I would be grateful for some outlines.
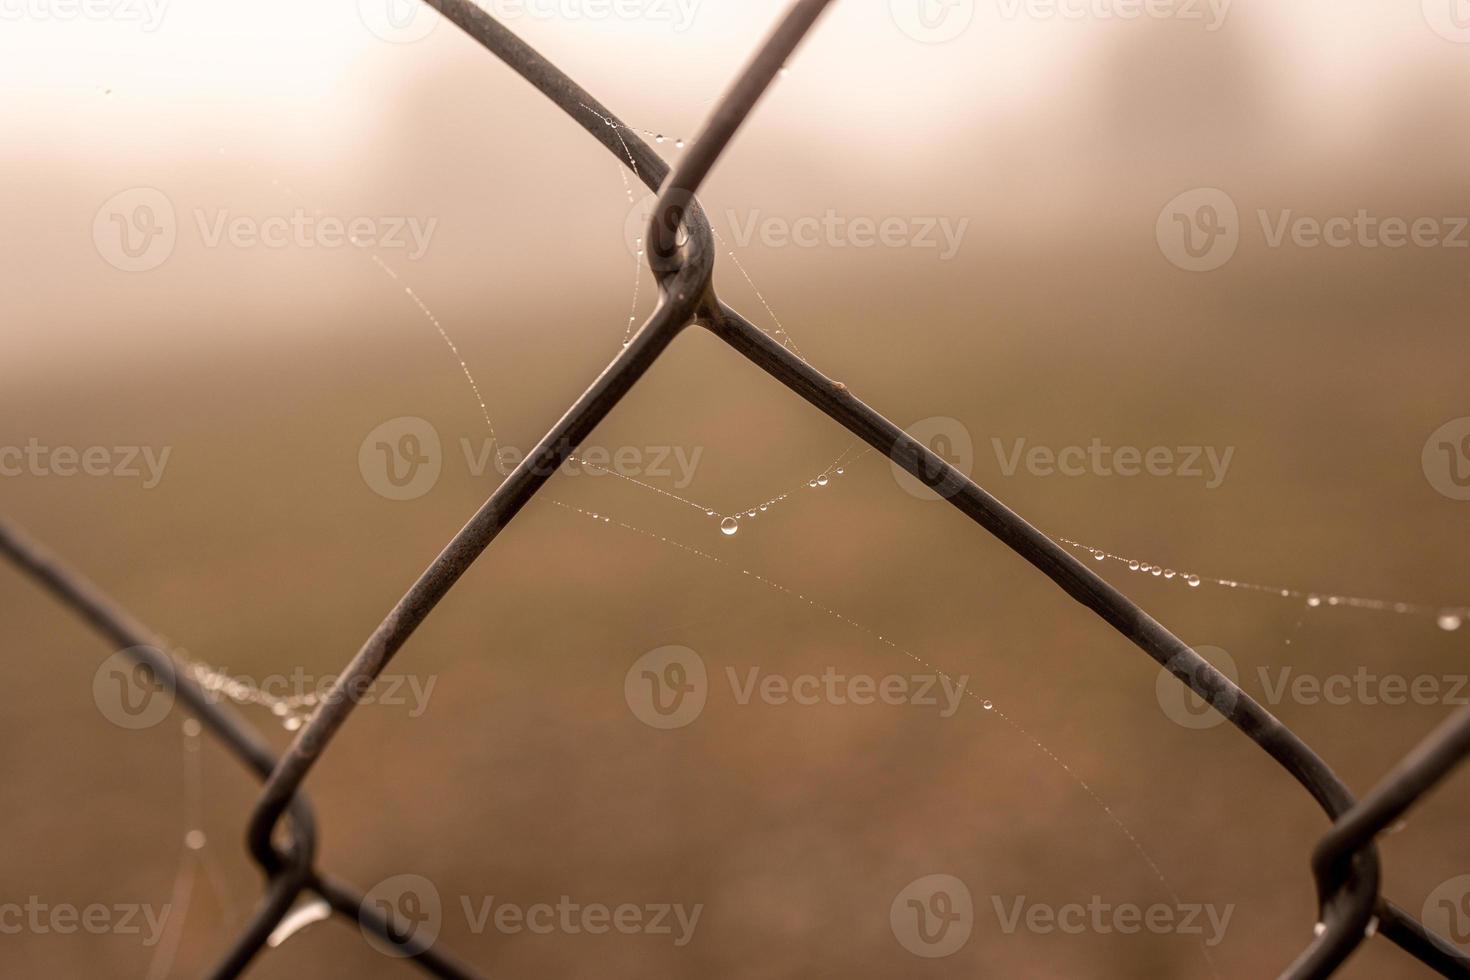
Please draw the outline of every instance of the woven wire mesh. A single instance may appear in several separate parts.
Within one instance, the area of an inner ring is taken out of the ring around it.
[[[577,122],[659,195],[647,236],[649,261],[660,286],[660,303],[649,320],[429,566],[358,652],[283,755],[276,757],[260,734],[230,708],[214,700],[150,630],[14,526],[0,519],[0,552],[168,686],[205,727],[264,782],[246,834],[250,853],[266,876],[265,893],[210,975],[221,978],[242,975],[303,894],[312,893],[415,965],[436,976],[472,977],[480,974],[417,928],[413,910],[375,901],[317,866],[315,822],[302,783],[371,683],[456,582],[686,327],[701,326],[901,467],[1009,547],[1160,664],[1274,758],[1318,803],[1333,823],[1310,857],[1320,905],[1318,928],[1283,977],[1329,977],[1375,932],[1443,976],[1470,977],[1470,959],[1381,895],[1376,839],[1470,754],[1470,708],[1462,708],[1419,744],[1361,800],[1355,799],[1322,759],[1260,704],[1133,602],[943,459],[720,301],[712,285],[714,254],[710,227],[695,197],[700,186],[783,65],[832,0],[797,0],[728,90],[675,171],[613,113],[471,0],[425,0],[473,39],[516,71]]]

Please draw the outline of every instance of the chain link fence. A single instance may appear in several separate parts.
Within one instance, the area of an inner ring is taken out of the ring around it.
[[[1445,977],[1470,977],[1470,958],[1380,894],[1380,863],[1374,840],[1455,768],[1470,750],[1470,708],[1462,708],[1414,749],[1360,801],[1309,746],[1211,664],[1107,582],[921,443],[722,302],[712,286],[715,243],[695,194],[742,124],[831,0],[797,0],[737,78],[675,171],[612,112],[471,0],[425,0],[477,42],[506,63],[591,134],[658,196],[646,242],[647,257],[660,287],[660,303],[648,321],[454,538],[381,622],[279,759],[252,725],[208,693],[150,630],[16,527],[0,519],[0,552],[171,690],[208,730],[264,783],[246,832],[250,853],[266,877],[265,891],[244,928],[221,955],[212,977],[235,977],[245,971],[303,894],[315,894],[393,952],[438,977],[480,976],[417,926],[416,910],[370,897],[316,866],[316,825],[302,784],[364,692],[469,567],[639,380],[681,331],[695,325],[704,328],[952,504],[1146,653],[1274,758],[1318,803],[1333,823],[1310,856],[1320,905],[1319,924],[1300,955],[1281,974],[1294,980],[1331,976],[1371,935],[1385,939]]]

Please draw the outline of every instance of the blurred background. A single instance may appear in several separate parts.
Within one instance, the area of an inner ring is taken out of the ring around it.
[[[688,331],[598,431],[593,446],[642,453],[638,479],[700,508],[618,479],[562,474],[507,529],[388,668],[429,696],[362,707],[307,782],[321,829],[321,865],[366,888],[402,873],[425,876],[443,900],[442,941],[489,974],[517,976],[1274,976],[1309,940],[1316,910],[1307,856],[1328,822],[1291,778],[1229,725],[1183,724],[1155,690],[1159,667],[951,507],[909,494],[874,453],[828,469],[853,439],[704,332]],[[976,480],[1047,533],[1183,572],[1310,593],[1414,602],[1402,615],[1092,565],[1188,642],[1226,652],[1250,695],[1267,702],[1283,676],[1434,678],[1442,696],[1410,703],[1283,696],[1268,704],[1361,794],[1454,707],[1470,629],[1445,629],[1466,603],[1470,505],[1435,453],[1469,434],[1467,309],[1470,15],[1448,3],[1184,3],[1132,18],[1129,4],[961,3],[953,7],[856,0],[836,4],[763,102],[700,196],[728,247],[716,273],[722,296],[901,426],[929,418]],[[117,0],[84,14],[36,1],[7,8],[1,39],[0,448],[0,507],[193,659],[245,678],[333,675],[499,480],[472,459],[489,437],[526,451],[609,361],[656,294],[627,241],[636,208],[616,160],[513,73],[446,23],[383,4]],[[23,928],[0,936],[5,975],[196,976],[211,967],[261,893],[242,835],[258,784],[209,738],[187,750],[181,708],[136,731],[110,721],[93,684],[111,650],[14,570],[0,570],[7,681],[0,689],[0,903],[170,905],[168,937]],[[494,9],[672,160],[785,5],[779,0],[644,1],[603,17],[589,7]],[[1382,843],[1386,894],[1416,914],[1470,865],[1465,778],[1452,779]],[[557,902],[702,905],[693,939],[477,929],[464,904]],[[965,676],[974,695],[949,714],[917,704],[742,703],[728,677],[932,675]],[[259,957],[252,977],[410,975],[340,920],[309,926]],[[692,649],[709,671],[706,707],[688,726],[664,731],[642,722],[624,683],[639,658],[670,644]],[[1003,929],[1019,898],[1023,907],[1197,905],[1233,910],[1224,932]],[[910,882],[938,873],[963,881],[975,906],[968,941],[945,957],[914,956],[889,913]],[[1019,439],[1032,447],[1207,447],[1230,460],[1220,479],[1087,467],[1080,476],[1011,461]],[[377,444],[401,448],[402,418],[422,420],[438,440],[437,476],[406,491],[385,480]],[[1381,939],[1364,945],[1343,977],[1413,977],[1427,971]],[[109,450],[97,474],[66,475],[64,448]],[[1339,244],[1312,243],[1311,225],[1364,212]],[[283,749],[292,735],[268,709],[242,708]],[[362,218],[375,247],[355,247],[326,230]],[[718,520],[791,493],[726,536]],[[863,220],[895,229],[888,241],[857,248]],[[301,228],[268,245],[250,234],[294,217]],[[1386,218],[1424,232],[1387,245]],[[808,246],[781,234],[823,226]]]

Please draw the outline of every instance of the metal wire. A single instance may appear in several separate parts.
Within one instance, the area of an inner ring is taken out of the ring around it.
[[[696,323],[928,486],[1105,621],[1212,706],[1288,771],[1334,821],[1311,857],[1321,920],[1315,934],[1281,976],[1295,980],[1328,977],[1356,950],[1377,922],[1378,933],[1445,977],[1470,977],[1470,959],[1380,895],[1376,837],[1470,755],[1470,708],[1460,711],[1416,748],[1361,803],[1299,737],[1139,606],[922,444],[722,303],[713,289],[714,252],[710,227],[695,195],[783,65],[832,0],[797,0],[723,97],[676,172],[594,97],[470,0],[424,0],[546,95],[659,194],[648,233],[648,258],[660,285],[660,303],[650,319],[421,575],[363,645],[279,760],[258,733],[233,710],[211,700],[148,630],[17,529],[0,518],[0,552],[105,636],[172,682],[181,700],[224,745],[265,782],[245,834],[249,851],[266,876],[266,891],[245,929],[221,957],[212,977],[240,976],[303,892],[316,893],[340,914],[396,946],[408,961],[439,977],[478,976],[435,943],[419,941],[385,910],[367,905],[361,892],[315,868],[315,822],[301,784],[370,685],[470,566],[686,327]]]

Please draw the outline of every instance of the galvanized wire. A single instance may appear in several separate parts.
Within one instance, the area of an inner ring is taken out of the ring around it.
[[[1213,707],[1287,770],[1335,821],[1311,857],[1319,904],[1319,926],[1282,977],[1301,980],[1331,976],[1374,930],[1445,977],[1470,977],[1470,959],[1382,896],[1375,838],[1470,754],[1470,708],[1441,725],[1360,803],[1320,757],[1266,709],[1127,597],[940,457],[720,301],[713,288],[714,252],[710,228],[695,195],[782,66],[832,0],[797,0],[737,78],[676,171],[584,89],[470,0],[424,0],[546,95],[660,195],[648,231],[648,259],[660,285],[660,303],[649,320],[422,574],[366,641],[279,760],[257,733],[228,707],[211,701],[154,637],[93,586],[1,519],[0,551],[107,637],[172,681],[185,706],[265,783],[246,832],[248,849],[266,876],[266,894],[211,976],[226,978],[242,974],[302,893],[310,892],[400,950],[408,960],[439,977],[477,976],[436,943],[419,941],[383,910],[366,905],[362,893],[315,868],[315,827],[302,784],[362,695],[464,573],[686,327],[698,324],[929,487],[1117,630]]]

